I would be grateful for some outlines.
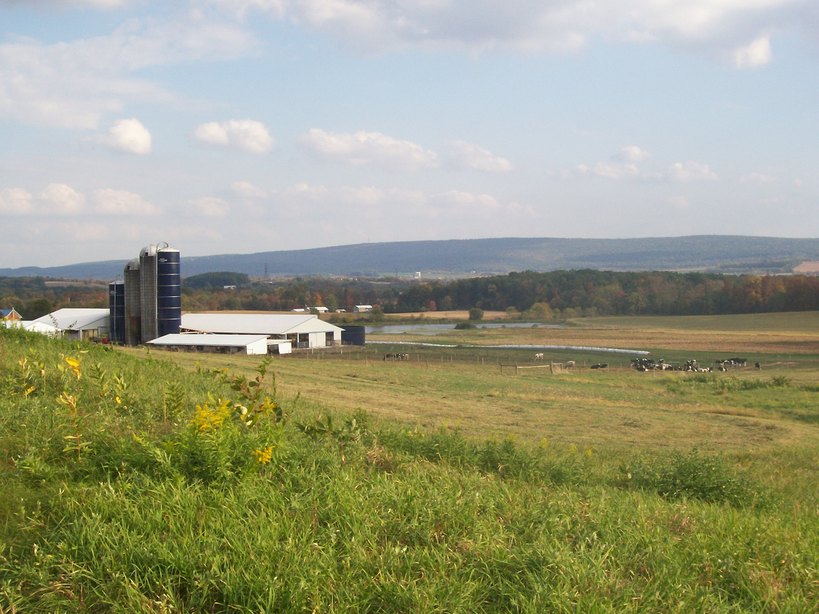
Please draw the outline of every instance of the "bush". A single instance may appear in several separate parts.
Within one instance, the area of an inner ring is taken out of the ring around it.
[[[455,330],[468,330],[477,329],[476,325],[471,322],[467,321],[463,321],[465,322],[460,322],[455,325]]]

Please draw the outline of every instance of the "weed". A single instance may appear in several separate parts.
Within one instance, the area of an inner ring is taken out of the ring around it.
[[[711,503],[726,503],[738,507],[760,506],[766,502],[767,494],[759,484],[731,469],[721,457],[702,454],[696,449],[686,453],[675,452],[668,457],[638,460],[621,468],[625,486],[653,491],[665,498],[673,500],[693,498]]]

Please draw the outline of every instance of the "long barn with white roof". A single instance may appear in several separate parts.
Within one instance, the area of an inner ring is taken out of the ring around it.
[[[265,335],[272,340],[290,340],[293,349],[308,349],[329,347],[341,344],[342,328],[321,320],[315,314],[269,313],[190,313],[182,315],[181,331],[190,333]]]

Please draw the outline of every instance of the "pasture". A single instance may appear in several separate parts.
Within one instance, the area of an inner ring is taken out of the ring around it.
[[[382,344],[281,357],[273,361],[280,393],[292,397],[300,395],[322,411],[365,411],[375,417],[422,429],[452,429],[471,437],[509,437],[535,444],[542,440],[611,449],[697,447],[714,450],[746,450],[799,443],[816,443],[816,392],[819,387],[819,314],[804,315],[726,316],[719,318],[622,318],[593,319],[561,329],[543,328],[446,331],[434,337],[406,334],[368,337]],[[638,373],[629,365],[632,355],[545,349],[543,361],[534,361],[535,349],[495,349],[493,345],[566,345],[645,349],[674,363],[696,358],[703,365],[741,352],[751,366],[722,373],[698,374],[675,372]],[[250,371],[258,362],[251,358],[210,354],[173,354],[173,360],[191,370],[199,367]],[[577,366],[553,375],[548,368],[549,362],[563,363],[573,359]],[[408,361],[384,361],[385,353],[407,353]],[[439,343],[450,347],[402,345],[410,342]],[[590,370],[590,363],[608,362],[606,370]],[[532,369],[502,370],[500,364],[526,366]]]
[[[88,346],[0,331],[0,489],[0,611],[316,611],[337,612],[810,611],[817,601],[819,410],[819,314],[711,319],[640,318],[580,320],[562,328],[449,331],[417,339],[452,347],[411,346],[412,334],[371,338],[384,344],[275,357],[261,365],[257,357]],[[632,355],[545,349],[548,344],[646,350],[671,362],[714,360],[740,354],[762,365],[720,372],[636,371],[628,364]],[[554,370],[547,365],[571,360],[576,367]],[[526,365],[515,373],[500,364]],[[385,355],[405,355],[407,360],[384,360]],[[605,360],[607,369],[588,368]]]

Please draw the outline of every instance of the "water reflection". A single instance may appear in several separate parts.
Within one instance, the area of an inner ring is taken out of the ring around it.
[[[434,335],[446,331],[455,330],[455,324],[419,324],[408,323],[404,324],[371,325],[365,327],[366,334],[400,334],[409,333],[423,335]],[[491,323],[475,323],[475,327],[479,329],[518,328],[538,328],[555,329],[564,328],[563,324],[548,324],[529,322]]]

